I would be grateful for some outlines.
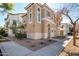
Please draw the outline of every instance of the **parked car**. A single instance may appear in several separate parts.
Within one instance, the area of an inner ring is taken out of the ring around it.
[[[74,34],[71,32],[69,33],[67,34],[71,36]]]

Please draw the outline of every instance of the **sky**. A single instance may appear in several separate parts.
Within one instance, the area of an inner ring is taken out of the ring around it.
[[[23,8],[25,7],[30,3],[14,3],[14,7],[12,11],[12,13],[25,13],[27,11]],[[59,3],[47,3],[48,6],[53,10],[57,10],[63,7],[63,5]],[[4,15],[0,14],[0,26],[4,26],[5,22],[4,20],[6,17],[6,15]],[[61,22],[65,23],[63,22],[67,23],[68,22],[66,18],[62,18],[65,20]],[[43,4],[43,3],[42,2],[42,4]]]

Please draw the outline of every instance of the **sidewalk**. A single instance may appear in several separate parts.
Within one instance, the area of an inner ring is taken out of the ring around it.
[[[58,40],[58,42],[54,43],[40,49],[35,51],[29,50],[29,49],[18,44],[12,41],[8,42],[0,43],[0,46],[3,53],[6,53],[3,55],[14,56],[28,56],[26,55],[31,56],[54,56],[58,55],[61,50],[62,52],[62,50],[71,40],[72,39],[66,40],[62,39],[64,40]]]
[[[1,43],[0,44],[0,45],[2,52],[5,57],[5,55],[10,56],[22,56],[27,55],[27,54],[32,52],[32,51],[16,43],[12,41],[7,42]]]

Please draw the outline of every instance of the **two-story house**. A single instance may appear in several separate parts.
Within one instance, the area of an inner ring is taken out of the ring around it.
[[[17,18],[20,18],[23,19],[24,28],[26,35],[27,33],[27,38],[34,39],[38,39],[45,38],[43,39],[48,38],[59,36],[61,36],[61,32],[60,25],[61,17],[59,12],[58,11],[55,15],[55,12],[50,8],[49,7],[45,2],[45,4],[35,3],[31,3],[29,4],[25,7],[26,13],[22,14],[21,18],[20,16],[18,17],[19,13],[17,16],[16,14],[11,17],[11,16],[8,17],[8,21],[10,17],[11,21],[12,19],[16,19],[17,21],[15,22],[19,21],[18,22],[21,20]]]
[[[58,35],[57,34],[59,35],[57,31],[56,23],[53,21],[55,21],[54,16],[54,11],[50,8],[49,8],[47,4],[43,4],[43,5],[39,3],[31,3],[25,7],[25,10],[27,10],[27,15],[23,16],[23,17],[25,21],[26,26],[24,27],[26,27],[25,30],[26,28],[27,38],[37,39],[46,38],[54,37]]]

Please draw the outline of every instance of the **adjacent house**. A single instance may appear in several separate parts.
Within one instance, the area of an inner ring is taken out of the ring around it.
[[[69,25],[71,24],[65,23],[61,23],[61,27],[62,27],[64,31],[63,32],[64,36],[68,35],[70,26]]]
[[[11,30],[10,29],[11,24],[12,26],[14,19],[17,24],[16,26],[20,23],[22,23],[24,26],[24,30],[27,35],[27,38],[34,39],[38,39],[45,38],[43,39],[48,38],[59,36],[63,36],[63,34],[61,33],[63,33],[61,28],[62,28],[60,24],[60,23],[62,19],[60,16],[61,16],[59,12],[58,13],[57,11],[55,16],[55,12],[50,8],[49,7],[45,2],[45,4],[36,3],[32,3],[28,4],[25,8],[25,9],[27,12],[28,13],[18,14],[9,14],[8,18],[7,19],[8,23],[7,21],[8,25],[5,25],[9,27],[7,27],[8,29],[8,33],[11,34],[13,34],[11,32],[13,31]]]
[[[15,32],[14,34],[15,31],[20,31],[21,29],[18,28],[22,25],[23,25],[23,20],[22,15],[23,17],[24,13],[14,14],[10,13],[6,16],[8,17],[5,19],[5,29],[9,36],[14,36]],[[23,31],[23,29],[21,30]]]
[[[79,20],[76,24],[76,33],[79,37]]]

